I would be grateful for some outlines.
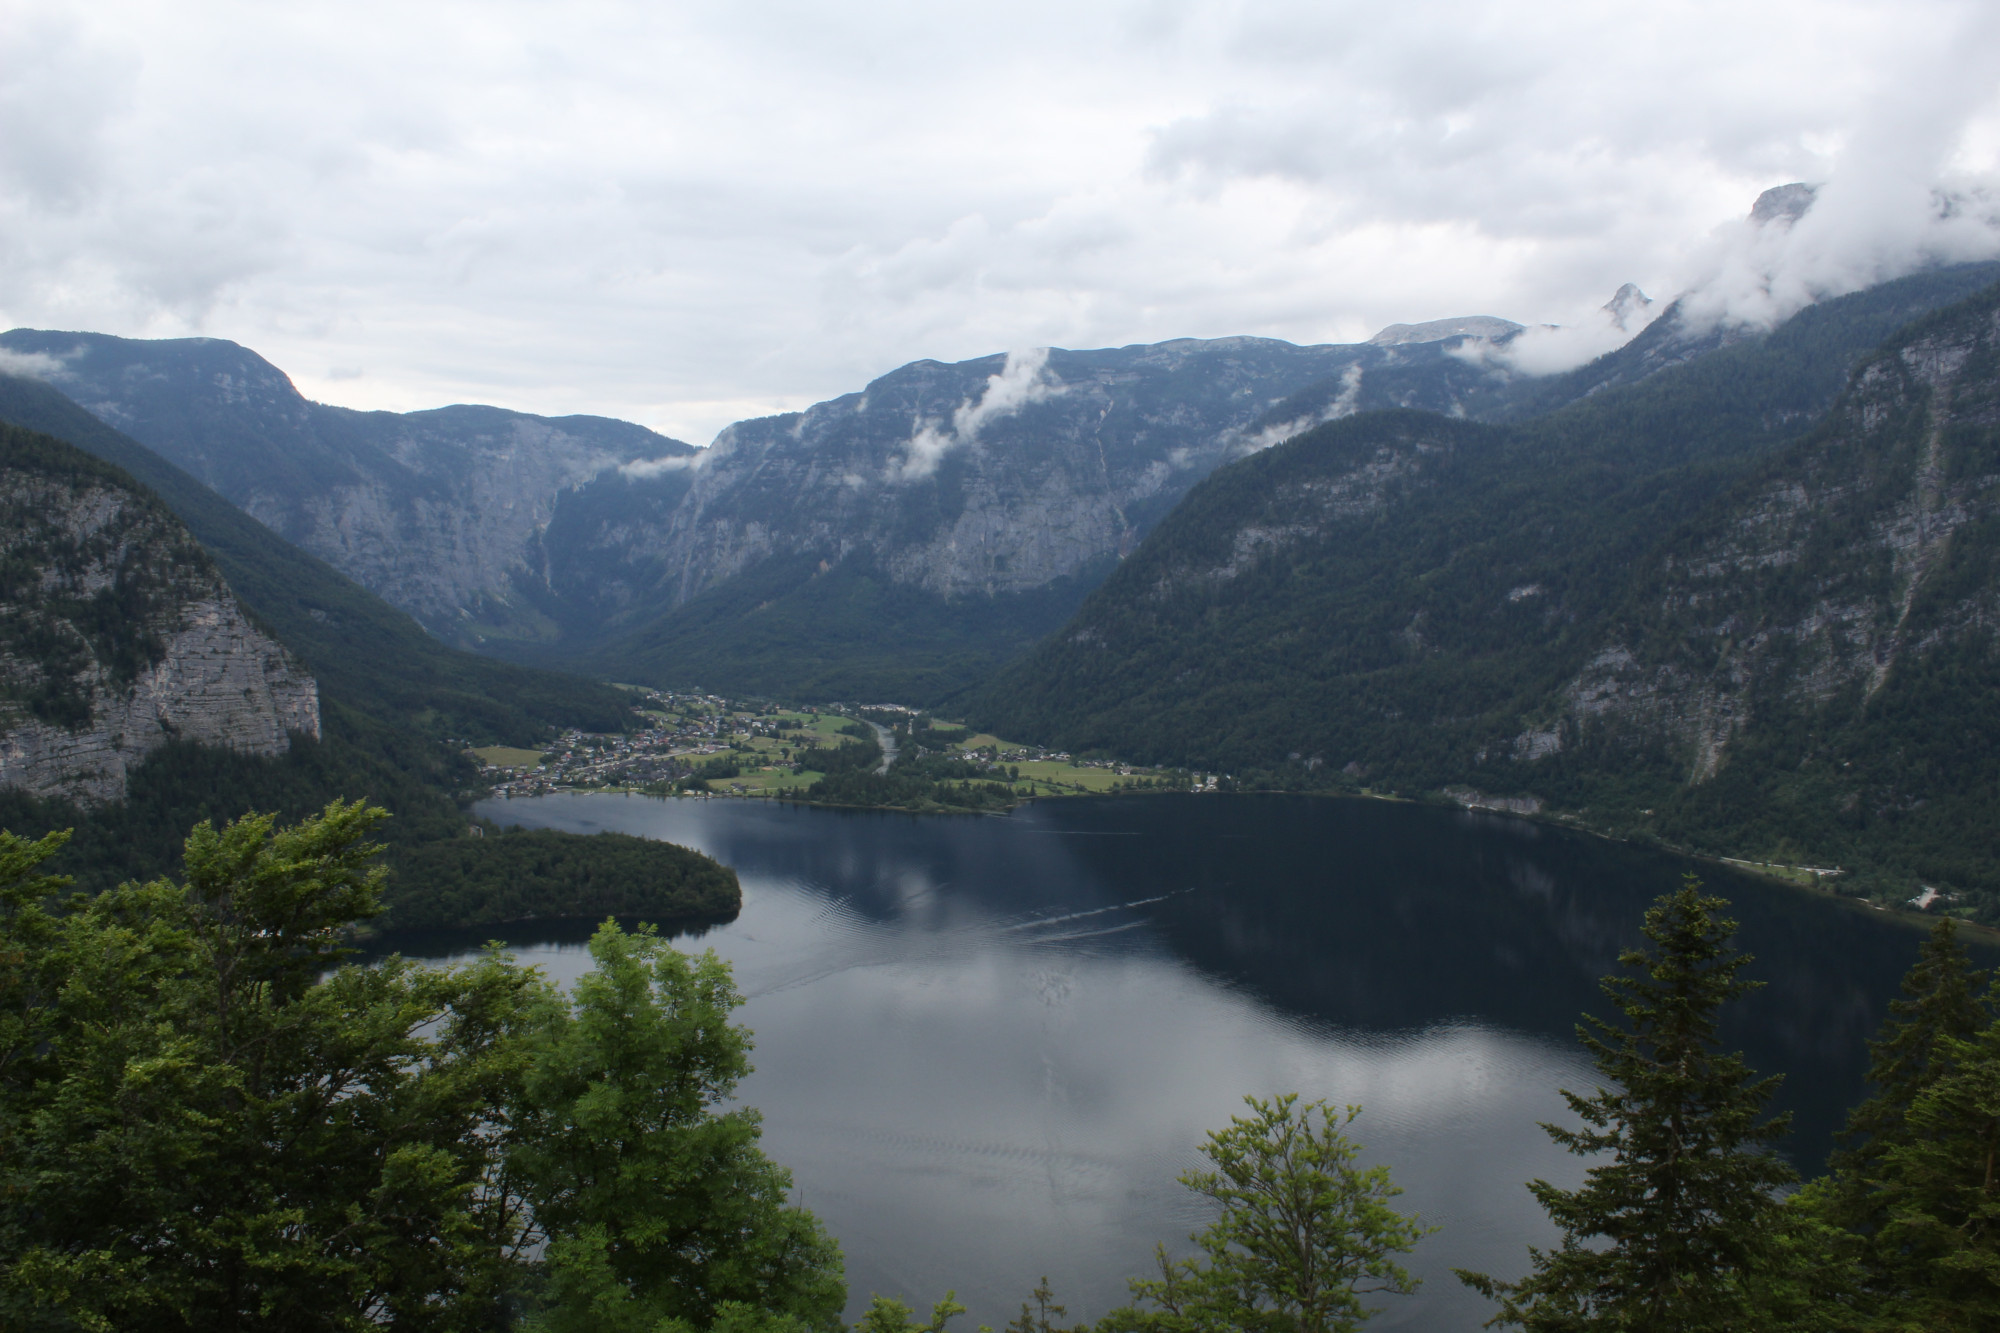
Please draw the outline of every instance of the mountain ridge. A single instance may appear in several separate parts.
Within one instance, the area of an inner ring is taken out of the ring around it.
[[[1967,829],[1997,788],[1977,743],[1992,665],[1988,604],[2000,582],[1986,552],[1993,428],[1997,287],[1908,323],[1851,371],[1834,413],[1788,444],[1789,406],[1812,390],[1788,369],[1799,355],[1840,342],[1830,324],[1871,304],[1828,305],[1816,319],[1524,424],[1477,426],[1411,412],[1335,422],[1211,475],[1045,646],[998,678],[971,711],[983,726],[1077,750],[1104,748],[1138,760],[1234,771],[1275,786],[1372,785],[1435,793],[1451,787],[1580,814],[1595,827],[1733,854],[1840,861],[1877,888],[1921,874],[1970,895],[1983,915],[2000,909],[2000,845]],[[1766,487],[1791,495],[1813,451],[1844,439],[1847,459],[1825,502],[1801,503],[1819,554],[1768,560],[1704,590],[1662,591],[1701,521],[1724,535],[1784,526]],[[1947,391],[1900,370],[1901,398],[1879,388],[1906,354],[1954,364],[1955,416],[1931,420],[1935,459],[1914,472],[1890,420],[1915,420]],[[1838,507],[1862,482],[1864,457],[1939,499],[1875,530]],[[1658,608],[1709,604],[1734,596],[1738,621],[1703,629]],[[1805,595],[1817,577],[1871,590],[1841,614]],[[1839,661],[1870,661],[1905,639],[1923,651],[1883,656],[1870,694]],[[1876,622],[1930,624],[1933,639],[1870,636]],[[1927,554],[1922,577],[1897,573],[1900,545]],[[1945,578],[1969,590],[1923,621]],[[1812,624],[1821,675],[1798,665]],[[1787,670],[1821,684],[1786,695]],[[1970,786],[1963,800],[1939,782],[1946,771]],[[1874,316],[1897,310],[1893,291],[1876,297]],[[1952,499],[1949,483],[1973,488],[1978,501]],[[1928,337],[1945,350],[1912,353]]]

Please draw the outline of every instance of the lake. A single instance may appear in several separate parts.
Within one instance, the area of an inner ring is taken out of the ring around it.
[[[500,823],[581,831],[617,830],[694,846],[738,869],[745,893],[740,919],[682,944],[713,948],[733,964],[757,1047],[740,1097],[764,1113],[766,1151],[794,1172],[798,1196],[842,1241],[855,1311],[876,1291],[926,1306],[951,1286],[972,1311],[954,1326],[1001,1325],[1045,1273],[1075,1321],[1123,1301],[1125,1276],[1146,1271],[1156,1241],[1180,1251],[1208,1213],[1174,1178],[1199,1163],[1203,1135],[1241,1109],[1242,1095],[1291,1091],[1365,1108],[1351,1132],[1407,1191],[1398,1203],[1441,1227],[1410,1259],[1426,1282],[1416,1298],[1390,1299],[1374,1327],[1475,1330],[1488,1310],[1449,1275],[1453,1266],[1519,1275],[1527,1246],[1555,1238],[1523,1182],[1577,1183],[1584,1164],[1552,1147],[1536,1122],[1569,1119],[1557,1089],[1596,1086],[1572,1034],[1580,1012],[1610,1013],[1596,982],[1638,937],[1643,908],[1694,866],[1679,859],[1512,818],[1378,801],[1219,795],[1159,795],[1038,802],[999,819],[846,812],[755,802],[564,793],[479,806]],[[1703,866],[1709,887],[1730,897],[1762,989],[1730,1015],[1724,1034],[1759,1070],[1787,1075],[1779,1104],[1796,1115],[1788,1152],[1807,1170],[1818,1167],[1848,1106],[1864,1094],[1865,1046],[1922,937],[1910,922],[1807,892]],[[518,956],[561,980],[585,969],[587,926],[502,929]],[[430,958],[465,953],[467,938],[402,936],[396,946]]]

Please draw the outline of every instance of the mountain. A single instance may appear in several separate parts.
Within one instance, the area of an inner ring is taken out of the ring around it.
[[[151,341],[17,328],[0,335],[0,348],[105,422],[171,461],[295,544],[321,557],[449,642],[469,644],[493,637],[552,637],[556,629],[537,611],[533,591],[543,580],[538,539],[561,490],[628,461],[689,456],[693,447],[629,423],[589,416],[546,418],[484,406],[455,406],[413,413],[362,412],[310,402],[271,363],[230,341],[206,338]]]
[[[317,740],[321,717],[316,682],[284,647],[252,624],[206,553],[169,509],[120,471],[50,437],[0,424],[0,787],[92,806],[124,798],[128,773],[171,739],[264,756],[284,753],[295,734]]]
[[[1222,464],[1324,420],[1390,404],[1462,414],[1467,399],[1501,382],[1492,369],[1455,353],[1472,338],[1512,336],[1520,326],[1474,317],[1392,329],[1372,343],[1302,347],[1270,339],[1187,340],[1096,351],[1050,350],[950,363],[919,361],[805,412],[733,424],[698,458],[604,474],[562,496],[545,536],[551,586],[574,607],[595,596],[597,628],[573,621],[571,648],[625,679],[733,683],[736,687],[818,697],[889,697],[929,703],[961,690],[1054,628],[1194,483]]]
[[[1364,785],[1569,812],[1593,826],[1724,853],[1845,866],[1856,889],[1909,894],[1919,882],[1961,891],[1983,916],[2000,912],[2000,775],[1990,754],[2000,573],[1993,565],[2000,500],[2000,288],[1934,310],[1955,286],[2000,276],[1991,265],[1918,276],[1809,309],[1767,336],[1748,338],[1528,422],[1493,426],[1404,411],[1347,417],[1220,470],[1200,484],[1052,639],[981,692],[972,713],[1001,734],[1297,786]],[[1855,342],[1889,340],[1855,364]]]
[[[632,716],[622,691],[562,673],[527,669],[445,646],[400,612],[269,530],[180,469],[109,427],[40,380],[0,374],[0,421],[41,433],[41,448],[76,446],[157,498],[149,503],[173,512],[233,591],[255,632],[278,642],[318,680],[319,736],[296,730],[279,752],[256,753],[213,743],[213,734],[183,730],[126,770],[124,801],[84,809],[73,797],[84,793],[0,789],[0,825],[17,831],[75,827],[62,869],[95,885],[168,871],[176,865],[180,839],[197,819],[227,820],[255,808],[298,819],[336,796],[370,798],[395,814],[383,834],[399,850],[458,836],[467,824],[454,796],[476,784],[477,774],[462,752],[467,741],[536,745],[559,726],[618,731]]]
[[[56,437],[126,472],[159,496],[198,539],[252,615],[306,662],[328,698],[405,735],[436,741],[446,736],[526,746],[560,726],[617,731],[630,714],[621,692],[565,673],[524,668],[445,646],[406,616],[319,559],[279,537],[177,466],[107,425],[40,379],[0,373],[0,420]]]
[[[1061,622],[1081,597],[1193,483],[1222,462],[1328,418],[1390,404],[1459,412],[1507,378],[1459,352],[1470,341],[1511,338],[1519,325],[1480,316],[1390,328],[1367,344],[1312,347],[1240,338],[903,366],[857,393],[787,416],[736,423],[704,452],[628,424],[590,416],[549,419],[467,405],[409,414],[355,412],[305,401],[277,368],[236,344],[214,339],[147,341],[22,329],[0,334],[0,348],[98,417],[186,470],[271,528],[413,616],[440,639],[531,662],[566,664],[657,682],[730,679],[745,687],[805,694],[938,696],[962,688]]]

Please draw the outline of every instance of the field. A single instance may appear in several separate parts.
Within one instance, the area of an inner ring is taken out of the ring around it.
[[[479,759],[482,764],[515,769],[532,769],[543,761],[545,755],[539,750],[502,746],[490,746],[472,749],[469,753]]]
[[[1033,795],[1073,795],[1081,791],[1095,793],[1113,790],[1120,782],[1132,780],[1122,777],[1112,768],[1081,766],[1071,761],[1051,760],[1028,760],[1006,763],[1003,767],[1018,771],[1020,782],[1031,784]],[[1034,747],[1008,741],[988,733],[982,733],[967,738],[959,747],[962,752],[990,750],[997,754],[1018,751],[1032,751]],[[1134,770],[1133,778],[1154,777],[1153,770]]]

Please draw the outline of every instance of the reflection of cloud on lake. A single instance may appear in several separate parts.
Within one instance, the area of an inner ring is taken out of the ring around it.
[[[1353,1133],[1408,1192],[1400,1202],[1445,1228],[1419,1247],[1412,1268],[1429,1279],[1417,1299],[1389,1303],[1376,1328],[1477,1329],[1485,1312],[1446,1271],[1453,1265],[1518,1276],[1528,1243],[1552,1238],[1523,1182],[1578,1180],[1582,1165],[1551,1146],[1536,1122],[1569,1119],[1557,1091],[1596,1086],[1570,1035],[1579,1012],[1604,1006],[1596,981],[1635,936],[1645,903],[1678,883],[1686,862],[1520,821],[1369,801],[1163,796],[1036,804],[1004,819],[842,813],[745,801],[670,801],[567,793],[479,807],[494,818],[575,829],[609,827],[695,846],[738,868],[746,895],[741,919],[701,937],[733,963],[757,1046],[743,1099],[765,1112],[768,1146],[845,1246],[852,1295],[892,1292],[923,1306],[955,1286],[978,1322],[999,1326],[1044,1272],[1079,1319],[1120,1302],[1158,1240],[1176,1244],[1205,1220],[1202,1203],[1175,1183],[1207,1133],[1241,1110],[1242,1094],[1291,1091],[1366,1108]],[[1917,936],[1878,915],[1714,870],[1766,986],[1725,1020],[1724,1039],[1764,1071],[1785,1073],[1781,1104],[1798,1113],[1796,1143],[1817,1154],[1862,1087],[1866,1038],[1913,955]],[[540,946],[527,955],[561,979],[587,965],[580,948]]]
[[[1446,1271],[1451,1265],[1513,1269],[1527,1240],[1550,1236],[1521,1183],[1536,1175],[1567,1181],[1577,1172],[1535,1126],[1561,1112],[1556,1085],[1586,1077],[1575,1059],[1537,1039],[1466,1024],[1396,1038],[1330,1034],[1203,975],[1160,946],[1122,904],[1026,920],[936,910],[929,894],[899,923],[870,922],[811,886],[748,875],[743,918],[700,941],[730,959],[749,1000],[739,1017],[756,1033],[755,1066],[741,1096],[765,1115],[767,1151],[794,1171],[799,1194],[843,1242],[855,1301],[881,1290],[926,1303],[954,1285],[977,1321],[997,1325],[1044,1272],[1075,1315],[1092,1317],[1124,1299],[1123,1276],[1142,1273],[1155,1241],[1177,1246],[1206,1219],[1204,1203],[1176,1184],[1206,1133],[1242,1110],[1242,1094],[1290,1091],[1366,1107],[1353,1132],[1408,1191],[1401,1203],[1448,1227],[1421,1247],[1417,1268],[1432,1278],[1416,1301],[1394,1302],[1378,1326],[1396,1328],[1398,1312],[1430,1328],[1477,1327],[1481,1312]],[[572,944],[524,948],[519,956],[568,981],[589,963]],[[1091,936],[1048,934],[1067,926],[1097,926]]]

